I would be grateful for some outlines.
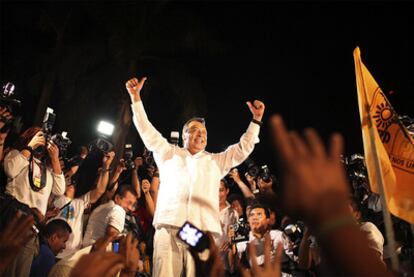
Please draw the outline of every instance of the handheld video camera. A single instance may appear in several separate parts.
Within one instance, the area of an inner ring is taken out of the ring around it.
[[[198,252],[203,252],[207,247],[208,249],[210,241],[207,235],[188,221],[186,221],[178,231],[177,233],[177,237],[185,243],[191,248]]]

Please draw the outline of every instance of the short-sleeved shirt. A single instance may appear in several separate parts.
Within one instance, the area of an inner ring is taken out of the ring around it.
[[[58,256],[60,259],[68,256],[80,249],[82,245],[83,231],[83,217],[84,211],[88,206],[90,202],[90,194],[89,192],[78,198],[72,199],[65,196],[61,196],[54,201],[54,206],[62,210],[59,213],[55,218],[63,219],[71,226],[72,232],[67,242],[66,243],[66,247]]]
[[[106,235],[106,231],[108,226],[110,226],[122,233],[124,228],[125,218],[126,213],[124,209],[111,200],[109,202],[99,206],[93,211],[89,219],[83,242],[83,247],[88,246],[94,243],[98,239]]]

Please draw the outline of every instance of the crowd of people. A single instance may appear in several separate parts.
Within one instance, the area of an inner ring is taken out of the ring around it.
[[[185,123],[182,132],[183,147],[167,142],[149,121],[140,97],[146,78],[133,78],[125,84],[131,98],[134,123],[146,147],[153,155],[154,163],[149,164],[143,157],[135,157],[132,164],[127,164],[124,159],[116,160],[114,151],[101,151],[101,165],[96,172],[89,172],[96,178],[91,190],[77,197],[77,178],[83,162],[91,155],[85,146],[71,163],[63,162],[59,147],[49,139],[40,127],[30,127],[14,141],[6,141],[8,132],[4,125],[13,116],[4,108],[0,108],[0,157],[3,173],[0,209],[0,276],[123,276],[390,276],[397,273],[391,271],[384,257],[384,238],[377,226],[362,217],[359,200],[352,197],[352,187],[349,183],[341,158],[343,143],[340,135],[334,134],[327,149],[314,129],[306,129],[303,136],[287,130],[280,116],[272,116],[269,127],[273,137],[278,165],[279,178],[269,173],[268,168],[250,167],[244,172],[240,166],[250,156],[259,140],[261,126],[266,105],[260,101],[246,102],[253,118],[238,142],[220,153],[206,153],[207,137],[206,121],[201,118],[193,118]],[[190,244],[180,236],[184,222],[189,222],[197,228],[207,243],[204,248]]]

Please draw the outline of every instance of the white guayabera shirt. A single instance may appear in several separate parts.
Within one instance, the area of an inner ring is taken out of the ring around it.
[[[219,218],[219,199],[218,194],[220,181],[231,169],[244,161],[254,149],[254,144],[259,142],[258,136],[260,128],[258,124],[250,123],[246,131],[241,137],[239,143],[230,146],[222,153],[210,153],[203,151],[193,155],[186,149],[169,143],[153,126],[148,119],[141,101],[131,104],[134,115],[134,123],[145,145],[153,154],[160,171],[160,185],[153,225],[157,227],[165,225],[179,227],[187,220],[202,230],[206,230],[221,235],[221,228]]]

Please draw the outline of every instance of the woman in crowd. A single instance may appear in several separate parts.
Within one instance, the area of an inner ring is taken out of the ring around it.
[[[49,197],[52,193],[56,195],[63,195],[65,191],[65,180],[59,162],[59,148],[52,142],[46,141],[45,137],[40,127],[31,127],[22,133],[14,145],[13,149],[6,155],[4,162],[4,168],[7,178],[6,193],[5,200],[2,204],[2,216],[3,224],[7,224],[15,214],[18,209],[25,214],[33,214],[36,222],[38,223],[43,221],[47,210],[47,206]],[[33,237],[24,247],[18,255],[8,270],[8,276],[28,276],[32,260],[38,245],[37,237]]]

